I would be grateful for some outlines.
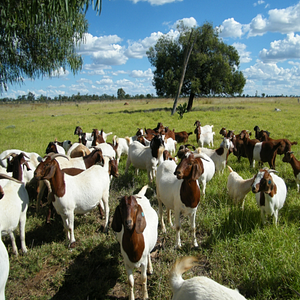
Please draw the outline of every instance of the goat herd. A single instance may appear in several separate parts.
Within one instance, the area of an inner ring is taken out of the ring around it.
[[[275,174],[275,160],[277,154],[284,154],[283,161],[290,163],[294,171],[299,192],[300,164],[291,151],[291,146],[297,143],[284,139],[271,139],[268,132],[254,127],[255,139],[250,139],[251,134],[246,129],[237,135],[223,128],[219,132],[224,138],[219,148],[213,149],[204,146],[214,147],[213,139],[215,134],[212,124],[203,126],[197,120],[194,125],[198,148],[188,144],[188,139],[192,132],[175,132],[159,123],[155,129],[139,129],[134,136],[122,138],[114,136],[112,143],[105,142],[110,133],[94,129],[92,133],[84,133],[81,127],[76,127],[74,134],[78,135],[79,141],[73,144],[69,141],[59,142],[50,142],[46,150],[47,155],[43,158],[36,153],[30,153],[16,149],[10,149],[0,153],[0,225],[1,233],[10,235],[13,253],[19,255],[13,232],[19,226],[22,252],[26,254],[25,233],[26,214],[30,199],[36,199],[37,211],[46,196],[49,209],[47,219],[49,223],[53,206],[62,219],[70,248],[75,247],[74,223],[74,214],[85,214],[98,205],[101,214],[105,213],[105,222],[104,231],[108,231],[109,217],[109,193],[112,176],[119,177],[118,166],[121,155],[127,155],[125,174],[131,165],[135,168],[137,174],[139,169],[147,170],[149,185],[155,180],[157,200],[159,206],[158,215],[145,195],[148,185],[144,186],[136,195],[126,196],[121,199],[113,215],[112,228],[116,234],[124,261],[130,290],[129,299],[134,299],[134,289],[133,268],[141,267],[143,299],[148,298],[147,285],[147,273],[153,273],[150,254],[157,242],[158,230],[158,222],[160,222],[162,231],[166,231],[163,216],[163,204],[167,210],[168,220],[172,225],[171,212],[173,210],[176,233],[176,247],[181,248],[180,229],[180,213],[190,216],[193,246],[197,247],[195,219],[200,196],[205,197],[206,184],[212,179],[215,173],[224,172],[230,152],[240,160],[241,156],[247,158],[252,168],[257,160],[260,163],[268,162],[270,169],[262,168],[252,178],[244,179],[230,168],[227,184],[228,195],[237,204],[243,208],[246,194],[251,191],[256,194],[257,205],[261,210],[261,219],[265,221],[265,215],[271,215],[277,225],[278,212],[284,204],[287,190],[284,180]],[[194,257],[185,257],[175,263],[169,275],[174,299],[245,299],[238,291],[227,288],[206,277],[197,277],[187,280],[182,280],[182,273],[193,267]],[[5,299],[5,287],[9,272],[9,257],[5,246],[0,238],[0,299]],[[177,143],[182,143],[175,156]]]

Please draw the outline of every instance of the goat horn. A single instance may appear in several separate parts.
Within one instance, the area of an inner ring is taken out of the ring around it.
[[[6,174],[2,173],[0,173],[0,179],[8,179],[21,184],[22,182]]]

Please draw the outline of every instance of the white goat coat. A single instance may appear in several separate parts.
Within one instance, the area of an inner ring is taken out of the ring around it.
[[[21,248],[24,254],[27,250],[25,240],[25,233],[26,217],[29,201],[28,193],[23,183],[18,183],[9,179],[1,179],[0,184],[4,191],[4,195],[0,202],[0,231],[2,235],[9,234],[12,242],[12,247],[13,253],[17,255],[18,251],[15,240],[14,234],[14,230],[19,226],[21,244]]]
[[[213,147],[214,145],[213,140],[215,133],[216,132],[208,132],[202,133],[201,131],[200,137],[197,142],[200,147],[202,147],[206,145],[208,146],[212,146]]]
[[[220,300],[245,300],[246,298],[239,293],[238,290],[234,290],[224,286],[207,277],[202,276],[200,277],[196,277],[186,280],[181,279],[176,282],[176,286],[173,288],[176,290],[176,294],[173,296],[172,300]]]
[[[182,278],[182,274],[190,268],[192,267],[189,261],[188,257],[181,259],[181,261],[173,267],[170,273],[170,282],[173,293],[173,296],[172,300],[237,300],[246,300],[246,298],[241,295],[238,290],[234,290],[224,286],[207,277],[201,276],[185,280]]]
[[[75,242],[74,229],[74,214],[84,214],[90,211],[99,204],[104,205],[105,211],[105,230],[107,230],[109,214],[109,202],[108,204],[109,197],[110,177],[107,169],[99,165],[95,165],[75,176],[64,175],[65,187],[65,194],[61,197],[55,195],[55,200],[53,204],[58,214],[60,214],[68,234],[68,238],[71,244]],[[105,165],[109,165],[109,158],[105,157]]]
[[[5,298],[5,288],[9,273],[9,258],[7,250],[1,238],[0,239],[0,282],[0,300],[4,300]]]
[[[211,134],[212,130],[212,129],[214,125],[203,125],[205,126],[200,126],[201,132],[201,133],[205,133],[210,132]]]
[[[32,163],[35,168],[36,168],[38,164],[42,161],[42,157],[38,154],[34,152],[27,152],[22,150],[16,149],[10,149],[3,151],[0,155],[0,165],[6,168],[7,166],[7,161],[6,159],[2,160],[9,154],[12,153],[19,154],[22,152],[29,157],[30,162]]]
[[[229,149],[225,147],[222,155],[218,155],[218,154],[215,149],[211,149],[202,147],[201,149],[201,153],[205,153],[207,155],[214,161],[215,165],[215,171],[223,173],[224,170],[226,166],[227,160],[227,156]]]
[[[116,143],[118,144],[116,152],[117,162],[119,165],[120,158],[122,154],[128,155],[129,148],[127,140],[124,138],[119,138],[116,136],[114,136],[113,139],[113,144],[116,145]]]
[[[116,158],[116,152],[110,144],[105,143],[101,143],[94,147],[96,149],[101,149],[102,151],[102,155],[104,156],[108,156],[112,158]]]
[[[273,216],[274,222],[276,224],[277,224],[278,216],[278,212],[283,206],[285,202],[287,193],[287,188],[285,183],[283,179],[272,172],[270,172],[270,174],[273,180],[277,187],[277,193],[272,197],[266,193],[264,194],[265,198],[265,205],[263,206],[260,205],[260,192],[256,193],[255,195],[258,207],[261,209],[261,216],[263,223],[265,220],[265,215],[268,215]],[[262,172],[258,172],[252,186],[254,186],[259,183],[263,175],[262,176],[258,175]]]
[[[158,159],[152,156],[152,152],[150,146],[145,146],[141,144],[141,143],[137,141],[133,141],[129,146],[129,148],[127,160],[126,164],[125,173],[127,173],[130,165],[131,163],[136,170],[136,174],[138,174],[138,170],[140,169],[147,170],[147,174],[148,176],[149,182],[153,182],[152,181],[156,175],[157,166],[159,162],[163,161],[162,155]]]
[[[180,227],[180,213],[190,217],[191,226],[194,230],[195,226],[195,219],[198,205],[194,208],[186,207],[182,201],[181,202],[180,191],[183,179],[178,179],[174,173],[177,166],[174,160],[166,160],[159,165],[157,169],[156,184],[156,188],[157,198],[159,206],[159,216],[163,232],[166,232],[166,230],[163,218],[162,203],[163,203],[167,210],[168,214],[168,218],[171,225],[172,225],[170,213],[171,210],[174,211],[175,219],[175,226],[177,230],[176,243],[176,247],[181,247],[180,231],[178,230]],[[198,245],[195,237],[193,241],[195,247],[199,246]]]
[[[227,189],[229,197],[232,199],[235,204],[242,204],[242,208],[244,208],[244,201],[246,196],[251,190],[254,177],[253,177],[249,179],[243,179],[237,172],[233,171],[231,167],[227,166],[230,171],[230,173],[227,180]]]
[[[202,195],[205,196],[206,186],[206,185],[213,177],[215,173],[215,164],[211,158],[207,155],[205,153],[201,153],[201,154],[204,158],[201,157],[201,162],[202,160],[204,170],[203,174],[199,177],[198,181],[201,185],[202,189],[201,190]]]

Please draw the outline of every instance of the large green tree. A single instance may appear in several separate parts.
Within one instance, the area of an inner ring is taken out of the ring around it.
[[[205,23],[203,26],[187,30],[182,24],[179,28],[180,32],[179,38],[175,39],[167,35],[163,35],[157,42],[155,46],[151,48],[146,52],[151,65],[155,67],[153,83],[159,96],[166,97],[174,97],[178,90],[184,67],[184,62],[187,62],[186,69],[181,91],[181,95],[185,96],[189,96],[188,111],[192,108],[194,96],[211,95],[228,95],[241,94],[246,82],[242,72],[238,70],[240,61],[237,50],[232,46],[226,44],[219,38],[218,33],[210,23]],[[188,60],[186,60],[186,55],[191,49],[191,53]]]
[[[51,73],[61,67],[65,69],[68,65],[74,74],[82,67],[83,61],[80,55],[76,54],[76,46],[83,41],[84,33],[87,33],[88,25],[85,14],[92,0],[1,0],[0,5],[0,92],[7,88],[7,85],[15,82],[22,82],[24,76],[32,78],[37,78],[46,75],[51,75]],[[93,7],[97,12],[101,13],[102,0],[96,0]]]

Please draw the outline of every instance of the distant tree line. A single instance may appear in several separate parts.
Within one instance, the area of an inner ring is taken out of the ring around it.
[[[142,94],[130,95],[125,93],[123,89],[118,89],[117,97],[114,95],[110,95],[106,94],[98,95],[95,94],[91,95],[88,94],[82,95],[80,93],[74,94],[70,96],[60,95],[53,98],[44,95],[36,96],[34,93],[30,92],[26,95],[20,95],[16,98],[10,98],[8,97],[0,98],[0,103],[25,102],[41,102],[41,103],[53,101],[56,102],[80,102],[103,101],[123,100],[128,99],[150,99],[157,98],[152,94],[145,94],[147,95]]]
[[[148,99],[148,100],[160,98],[170,98],[168,97],[158,97],[151,94],[145,94],[147,95],[142,94],[130,95],[125,93],[123,89],[118,89],[117,96],[105,94],[99,95],[94,94],[92,95],[87,94],[83,95],[79,93],[68,96],[60,95],[53,98],[44,95],[36,96],[34,93],[30,92],[26,95],[21,95],[16,98],[4,97],[0,99],[0,103],[21,103],[38,102],[43,103],[50,102],[82,102],[103,101],[126,100],[134,99],[138,100],[139,99]],[[253,96],[244,94],[235,97],[249,98],[254,97],[258,98],[279,97],[300,97],[296,95],[267,95],[263,92],[260,97],[257,93]],[[202,95],[201,98],[224,98],[229,97],[226,95]]]

